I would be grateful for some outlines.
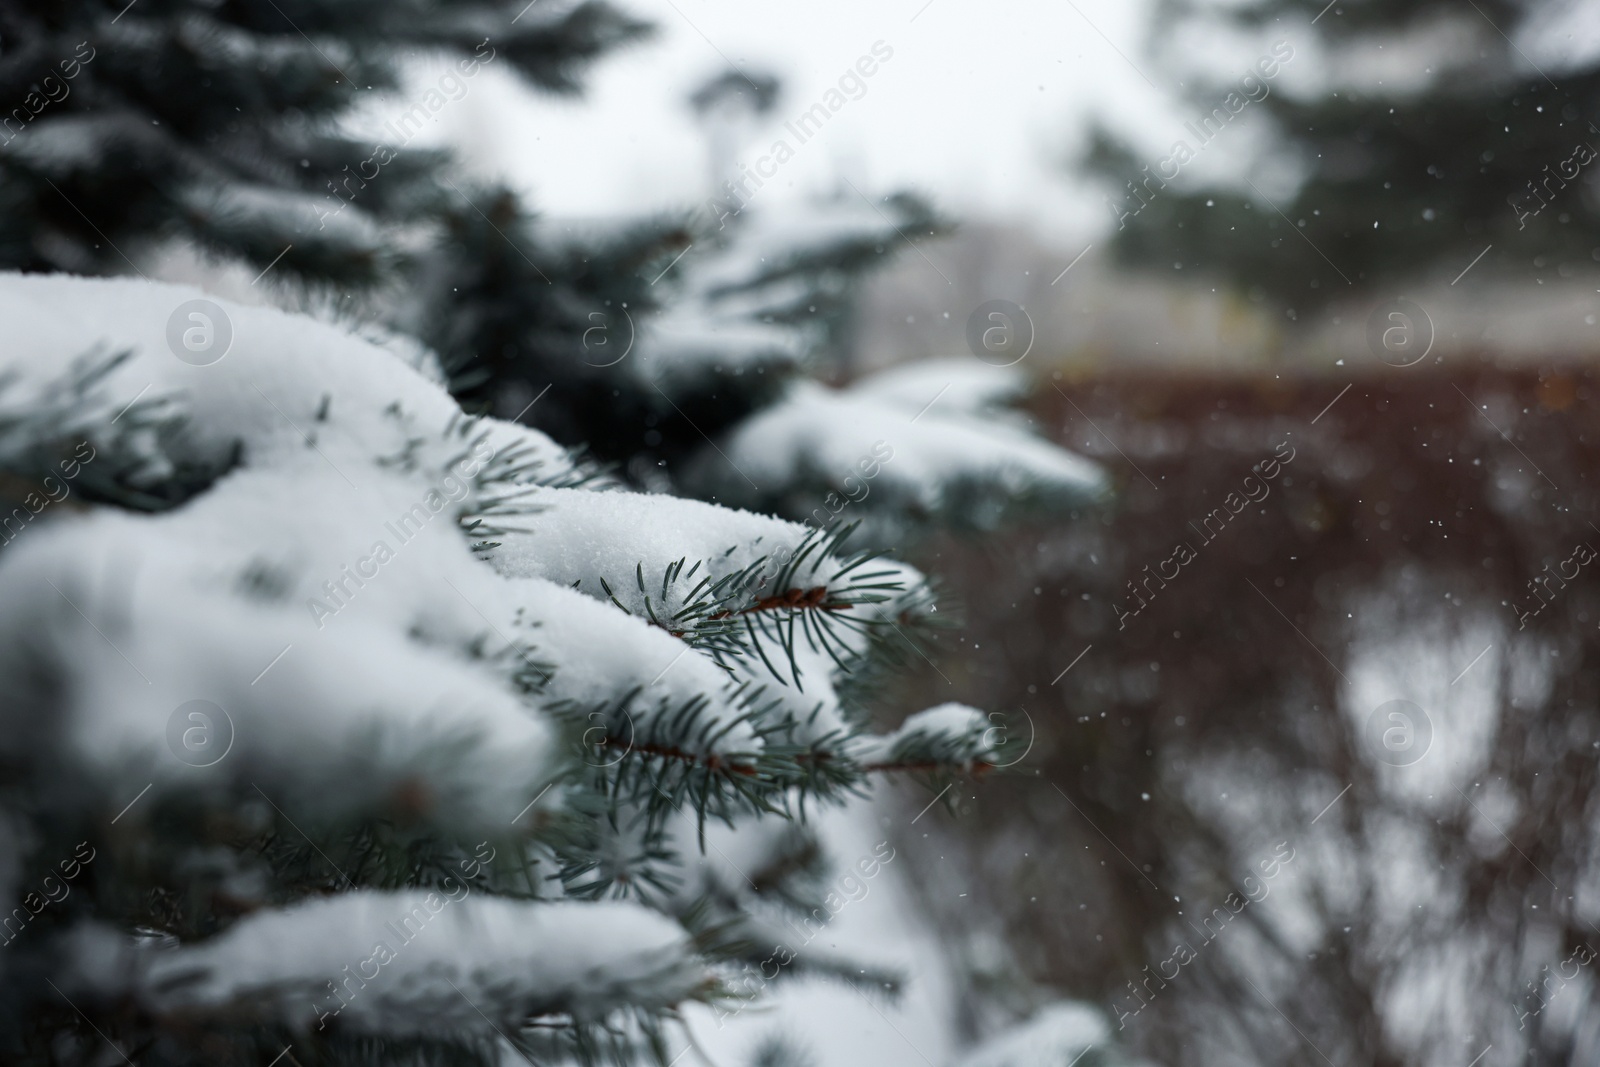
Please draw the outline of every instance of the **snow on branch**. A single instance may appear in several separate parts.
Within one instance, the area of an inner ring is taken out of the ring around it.
[[[715,992],[715,979],[682,926],[663,915],[626,903],[541,902],[472,895],[465,882],[430,890],[357,892],[250,915],[216,937],[169,951],[150,950],[139,985],[149,1010],[197,1024],[224,1019],[279,1023],[303,1033],[352,1031],[381,1035],[507,1036],[534,1025],[594,1024],[623,1009],[663,1012],[686,1000],[707,998]]]
[[[48,495],[55,496],[48,478],[55,476],[73,482],[88,464],[96,463],[82,482],[97,494],[136,508],[163,506],[187,487],[173,488],[173,483],[210,481],[229,464],[229,458],[218,457],[211,470],[193,470],[198,465],[179,463],[172,448],[187,418],[182,404],[170,395],[144,395],[122,404],[104,382],[134,355],[129,349],[115,352],[96,344],[55,372],[30,379],[13,369],[0,375],[0,468],[31,483],[40,482]]]
[[[851,383],[847,391],[851,395],[870,398],[905,409],[910,414],[983,415],[987,418],[1008,418],[1022,425],[1020,417],[1006,406],[1021,400],[1028,391],[1028,376],[1017,366],[994,366],[971,358],[959,357],[925,360],[897,365],[865,376]]]
[[[643,384],[658,391],[663,399],[714,391],[718,381],[760,374],[776,379],[795,372],[803,361],[804,345],[793,329],[748,318],[740,309],[687,301],[675,304],[645,322],[629,372]],[[670,401],[659,406],[670,411]]]
[[[0,576],[0,653],[15,684],[0,699],[7,748],[52,753],[91,772],[110,797],[130,797],[151,783],[162,793],[225,795],[261,787],[283,808],[320,822],[384,813],[400,794],[421,794],[426,817],[446,827],[503,826],[557,773],[561,745],[552,724],[534,716],[509,679],[516,653],[493,649],[511,661],[487,672],[469,647],[483,620],[443,583],[418,587],[416,573],[443,555],[421,535],[402,545],[355,502],[329,492],[318,516],[297,506],[316,479],[253,474],[237,476],[178,512],[147,516],[108,512],[59,524],[50,537],[19,540]],[[173,717],[188,725],[181,709],[199,700],[228,740],[202,768],[173,745]],[[481,570],[453,528],[439,527],[433,540],[458,541],[456,566],[440,570],[467,594],[494,605],[471,579]],[[306,591],[327,598],[315,581],[324,574],[343,584],[346,608],[329,621],[306,609]],[[395,545],[395,557],[365,580],[348,568],[379,537]],[[339,528],[339,517],[353,515],[345,538],[274,537],[301,524]],[[425,619],[433,639],[418,641],[411,623]],[[121,567],[123,581],[104,581]]]
[[[933,405],[923,414],[899,400],[803,383],[794,387],[787,399],[756,414],[739,425],[718,450],[703,450],[684,479],[695,492],[746,507],[768,509],[827,525],[833,513],[820,507],[808,514],[797,514],[809,501],[822,505],[830,493],[873,500],[862,511],[895,531],[932,521],[957,528],[988,530],[1029,509],[1050,512],[1083,506],[1102,497],[1108,488],[1105,476],[1096,465],[999,420],[977,418]],[[865,491],[850,488],[861,456],[882,455],[885,443],[892,452]],[[935,387],[922,401],[923,407],[942,399]]]
[[[58,816],[94,829],[111,846],[166,826],[153,876],[179,883],[202,863],[249,889],[219,925],[203,905],[134,905],[92,913],[123,932],[141,929],[139,997],[157,1025],[221,1031],[240,1023],[378,1040],[589,1051],[608,1041],[652,1048],[676,1004],[725,996],[705,959],[736,957],[729,938],[768,933],[743,897],[690,904],[677,895],[705,854],[708,822],[805,817],[807,800],[840,801],[877,772],[979,773],[995,762],[986,720],[956,704],[921,712],[888,737],[867,737],[861,685],[933,618],[931,589],[914,567],[846,548],[849,524],[821,529],[707,503],[625,491],[534,429],[466,415],[430,374],[428,353],[297,316],[211,301],[192,288],[0,274],[0,313],[16,330],[0,401],[0,467],[16,478],[73,437],[106,444],[116,471],[153,471],[148,504],[101,492],[90,509],[58,508],[47,535],[19,539],[0,559],[0,721],[0,761],[74,782]],[[390,891],[432,877],[442,845],[473,834],[516,849],[517,867],[480,882]],[[35,416],[27,405],[66,388],[83,409]],[[843,976],[851,964],[819,955],[807,966]],[[800,879],[768,896],[805,897]]]
[[[1008,1028],[965,1054],[955,1067],[1033,1067],[1038,1064],[1075,1063],[1093,1049],[1101,1050],[1100,1059],[1091,1057],[1084,1062],[1121,1064],[1141,1062],[1128,1056],[1112,1039],[1110,1027],[1101,1011],[1087,1003],[1064,1001],[1046,1005],[1030,1018]]]
[[[896,730],[887,735],[857,739],[849,754],[868,771],[957,769],[979,772],[997,764],[995,738],[998,732],[982,712],[960,703],[946,703],[912,715]]]
[[[847,531],[819,532],[777,519],[695,501],[632,493],[598,493],[558,488],[538,488],[522,496],[520,520],[502,520],[499,544],[485,550],[486,558],[506,577],[539,577],[585,592],[717,656],[755,654],[770,668],[772,680],[801,687],[798,645],[803,644],[846,671],[865,649],[863,634],[882,613],[870,609],[896,600],[914,571],[897,564],[881,563],[869,554],[843,554],[839,547]]]

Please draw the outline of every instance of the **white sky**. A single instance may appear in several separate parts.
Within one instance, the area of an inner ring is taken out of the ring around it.
[[[1236,33],[1196,32],[1172,49],[1190,71],[1146,56],[1150,0],[809,0],[804,4],[753,0],[612,0],[620,7],[657,24],[655,39],[605,58],[591,69],[584,97],[565,101],[527,89],[503,66],[490,65],[470,81],[466,96],[445,106],[421,141],[450,143],[475,170],[502,178],[526,192],[537,209],[558,216],[605,216],[702,207],[710,190],[705,139],[687,104],[687,93],[731,66],[773,72],[784,88],[767,130],[757,133],[738,158],[752,166],[789,121],[807,109],[880,40],[894,53],[869,80],[864,97],[849,101],[758,194],[763,205],[835,190],[841,174],[869,195],[912,188],[955,217],[1025,221],[1044,237],[1064,241],[1107,229],[1106,191],[1069,175],[1066,161],[1081,149],[1091,116],[1127,137],[1154,165],[1178,138],[1192,140],[1182,123],[1200,110],[1181,101],[1178,80],[1200,67],[1228,81],[1245,72],[1271,41],[1290,40],[1296,53],[1271,90],[1319,94],[1335,65],[1360,74],[1323,53],[1309,22],[1322,4],[1307,0],[1305,10],[1248,40]],[[1297,178],[1285,159],[1260,154],[1259,115],[1253,113],[1184,172],[1181,182],[1228,181],[1247,171],[1270,194],[1290,191]],[[1540,61],[1559,71],[1579,52],[1592,52],[1600,6],[1575,0],[1524,40]],[[1378,81],[1426,77],[1427,50],[1404,50],[1373,75]],[[443,70],[438,61],[423,61],[412,89],[373,108],[383,117],[408,108]]]
[[[1142,66],[1147,0],[930,0],[863,3],[859,0],[812,0],[804,4],[719,0],[621,0],[619,5],[658,24],[654,40],[605,59],[593,71],[583,100],[559,101],[524,89],[492,67],[474,79],[468,96],[440,113],[442,133],[473,166],[508,179],[532,195],[536,207],[557,215],[629,213],[702,205],[709,186],[704,138],[685,101],[688,92],[732,63],[776,72],[785,87],[772,121],[773,132],[813,103],[878,40],[894,49],[859,100],[849,101],[760,194],[764,203],[834,189],[841,173],[867,193],[910,187],[957,216],[1028,218],[1063,236],[1104,225],[1103,195],[1090,195],[1064,175],[1061,159],[1080,144],[1087,115],[1098,113],[1117,127],[1151,130],[1158,144],[1182,133],[1172,100],[1153,89],[1117,50]],[[773,137],[762,133],[740,157],[753,165]]]

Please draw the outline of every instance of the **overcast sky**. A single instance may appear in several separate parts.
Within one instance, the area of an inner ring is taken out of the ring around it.
[[[868,194],[913,188],[956,217],[1025,220],[1043,235],[1064,241],[1106,230],[1108,191],[1073,178],[1064,162],[1081,148],[1092,116],[1129,138],[1153,167],[1179,139],[1194,140],[1182,125],[1200,111],[1180,98],[1179,79],[1200,68],[1232,83],[1278,40],[1292,41],[1295,54],[1270,89],[1298,94],[1325,93],[1331,68],[1309,23],[1324,5],[1306,0],[1305,10],[1249,40],[1212,33],[1183,40],[1173,51],[1190,72],[1146,55],[1150,0],[811,0],[804,4],[749,0],[612,0],[658,26],[654,40],[611,55],[592,69],[586,96],[570,101],[538,94],[492,64],[471,80],[466,97],[447,104],[423,140],[450,142],[474,169],[503,178],[527,193],[538,208],[554,215],[614,215],[703,206],[710,189],[705,138],[685,98],[710,76],[736,68],[778,74],[784,89],[767,129],[755,133],[738,158],[753,167],[781,135],[796,153],[758,193],[766,205],[837,189],[841,175]],[[1290,190],[1298,176],[1282,153],[1254,151],[1265,144],[1255,108],[1182,170],[1182,184],[1245,173],[1268,195]],[[1600,42],[1600,3],[1556,5],[1540,30],[1521,41],[1541,64],[1559,69]],[[1338,58],[1339,79],[1385,83],[1392,89],[1426,80],[1435,51],[1466,47],[1443,36],[1434,47],[1403,47]],[[817,103],[875,46],[891,56],[803,146],[783,127]],[[424,60],[415,87],[380,107],[407,108],[443,68]]]
[[[796,147],[796,155],[759,194],[767,203],[835,188],[841,173],[866,192],[912,187],[954,213],[1034,219],[1063,236],[1103,224],[1104,201],[1064,177],[1062,159],[1079,144],[1088,114],[1154,132],[1158,144],[1181,132],[1181,114],[1140,74],[1147,0],[909,0],[864,4],[857,0],[812,0],[805,4],[753,3],[749,0],[620,0],[620,5],[658,24],[655,40],[609,57],[594,69],[585,98],[567,102],[530,92],[492,68],[474,80],[469,96],[441,112],[440,132],[478,168],[507,177],[552,214],[603,214],[703,205],[709,184],[705,139],[684,99],[690,90],[731,65],[781,76],[784,90],[767,133],[758,134],[739,157],[753,166],[788,122],[813,105],[876,44],[893,52],[817,136]]]

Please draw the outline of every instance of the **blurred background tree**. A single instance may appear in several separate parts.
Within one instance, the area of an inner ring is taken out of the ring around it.
[[[1585,946],[1600,947],[1591,886],[1600,873],[1597,845],[1600,598],[1581,576],[1540,599],[1529,580],[1566,565],[1578,544],[1600,545],[1592,527],[1600,456],[1580,422],[1600,392],[1592,369],[1508,371],[1485,367],[1343,380],[1134,372],[1056,383],[1034,407],[1043,424],[1114,471],[1118,511],[1072,530],[1044,525],[971,544],[946,539],[930,547],[956,596],[968,598],[967,641],[941,665],[959,693],[991,693],[1007,724],[1000,760],[1023,771],[962,792],[955,817],[924,817],[908,857],[970,980],[961,1021],[979,1033],[1030,1012],[1039,987],[1103,1005],[1132,1049],[1172,1067],[1353,1063],[1463,1067],[1481,1053],[1540,1065],[1590,1062],[1597,1049]],[[1216,510],[1262,487],[1269,493],[1221,525]],[[908,687],[907,707],[948,688],[936,678]],[[1264,462],[1286,441],[1294,452],[1269,481]],[[1409,719],[1389,718],[1388,701],[1411,701]],[[1293,856],[1262,878],[1281,843]],[[1518,614],[1549,601],[1523,630]]]
[[[1587,958],[1600,935],[1597,846],[1600,602],[1583,579],[1545,580],[1596,539],[1595,371],[1543,352],[1523,365],[1473,358],[1469,339],[1446,360],[1400,369],[1352,348],[1218,374],[1184,362],[1184,348],[1159,367],[1056,370],[1031,409],[1046,427],[1113,470],[1118,510],[1070,531],[1046,524],[974,546],[945,541],[934,547],[958,595],[982,590],[961,659],[945,668],[961,691],[1005,692],[1035,777],[964,796],[955,820],[924,820],[927,843],[913,851],[929,907],[946,918],[975,990],[961,1021],[978,1031],[1028,1011],[1036,991],[1016,976],[1104,1005],[1130,1046],[1172,1067],[1352,1063],[1429,1067],[1492,1061],[1574,1065],[1600,1055]],[[1284,77],[1210,153],[1230,153],[1204,180],[1187,172],[1159,187],[1111,239],[1119,262],[1172,280],[1174,266],[1247,293],[1289,322],[1423,285],[1446,286],[1482,253],[1471,280],[1491,291],[1544,278],[1592,277],[1600,251],[1600,204],[1591,178],[1600,60],[1529,58],[1584,6],[1553,3],[1165,3],[1145,70],[1176,71],[1203,114],[1238,87],[1238,70],[1195,67],[1208,39],[1290,41],[1299,84]],[[1086,163],[1128,207],[1155,156],[1102,127]],[[1293,852],[1268,883],[1259,866],[1282,845]]]
[[[1185,99],[1206,116],[1237,86],[1240,71],[1195,66],[1193,42],[1228,32],[1290,42],[1306,89],[1272,84],[1270,94],[1247,110],[1261,136],[1231,141],[1230,152],[1250,154],[1241,170],[1256,190],[1236,178],[1199,183],[1185,176],[1163,187],[1113,238],[1119,262],[1168,272],[1173,264],[1220,275],[1301,315],[1352,293],[1397,287],[1423,276],[1452,279],[1490,245],[1494,249],[1473,269],[1481,277],[1596,269],[1600,247],[1592,166],[1600,136],[1591,122],[1600,110],[1600,55],[1534,62],[1519,44],[1535,32],[1560,36],[1558,23],[1575,12],[1564,0],[1478,0],[1466,5],[1423,0],[1338,0],[1319,12],[1291,0],[1257,0],[1233,6],[1194,0],[1160,0],[1150,51],[1159,68],[1191,73]],[[1114,198],[1128,197],[1125,182],[1143,180],[1141,153],[1115,131],[1100,126],[1092,140],[1088,165],[1111,181]]]

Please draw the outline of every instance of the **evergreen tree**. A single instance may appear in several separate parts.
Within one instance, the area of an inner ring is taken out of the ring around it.
[[[1314,95],[1299,95],[1266,79],[1267,96],[1238,108],[1270,117],[1270,132],[1256,159],[1286,160],[1304,173],[1292,194],[1267,200],[1246,186],[1196,186],[1188,176],[1164,183],[1174,168],[1144,158],[1105,130],[1095,137],[1089,165],[1111,179],[1116,249],[1124,261],[1155,269],[1214,269],[1293,308],[1314,308],[1325,301],[1433,271],[1448,281],[1492,243],[1493,251],[1473,269],[1478,280],[1554,268],[1563,275],[1600,255],[1600,219],[1588,172],[1600,144],[1592,119],[1600,102],[1600,55],[1535,65],[1526,50],[1561,34],[1556,25],[1567,4],[1489,0],[1458,6],[1426,0],[1341,0],[1312,23],[1303,4],[1260,0],[1223,10],[1186,0],[1163,0],[1155,52],[1169,59],[1183,33],[1216,21],[1265,30],[1312,63],[1320,49],[1332,85]],[[1211,69],[1195,81],[1186,101],[1217,124],[1237,121],[1226,96],[1245,100],[1240,71]],[[1393,58],[1388,75],[1354,76],[1356,56]]]
[[[0,266],[86,273],[136,273],[164,243],[179,241],[226,262],[242,262],[344,308],[352,296],[437,352],[450,389],[470,410],[523,420],[618,466],[620,476],[637,486],[729,496],[803,519],[833,499],[857,498],[860,463],[905,422],[899,410],[868,411],[859,397],[832,413],[874,433],[842,459],[795,448],[758,489],[736,472],[708,473],[747,418],[807,387],[806,376],[840,364],[860,276],[911,239],[942,227],[929,205],[904,193],[874,200],[855,190],[802,214],[770,215],[730,182],[709,211],[582,226],[536,218],[513,192],[455,175],[447,154],[405,146],[447,96],[430,87],[374,141],[354,139],[339,121],[364,94],[399,88],[404,59],[424,51],[453,59],[452,85],[465,87],[487,64],[506,63],[538,88],[576,92],[582,66],[608,48],[645,36],[649,27],[600,2],[528,8],[509,3],[214,4],[171,0],[122,10],[98,3],[70,4],[45,15],[0,8],[0,89],[21,102],[0,152],[0,196],[6,197]],[[961,486],[1006,480],[1034,510],[1071,511],[1104,491],[1096,472],[1059,452],[1021,441],[952,467],[962,450],[946,448],[922,465],[919,478],[951,481],[951,491],[926,490],[907,522],[938,513],[959,525],[972,525]],[[729,73],[694,94],[701,114],[770,109],[780,89],[771,75]],[[927,414],[926,433],[954,406],[959,393]],[[954,380],[948,377],[911,402],[922,408]],[[808,409],[845,398],[812,392]],[[1008,388],[991,383],[978,391],[990,400]]]
[[[400,87],[402,60],[419,52],[444,53],[456,67],[450,74],[460,86],[490,64],[507,65],[535,86],[554,92],[576,92],[584,65],[607,49],[642,36],[647,27],[599,0],[525,8],[509,0],[467,2],[348,0],[251,0],[222,4],[198,0],[142,0],[135,4],[74,0],[53,5],[0,4],[0,98],[8,109],[0,124],[0,187],[5,194],[0,264],[13,269],[125,274],[158,242],[179,239],[217,256],[314,282],[370,287],[396,267],[395,242],[383,229],[421,221],[441,209],[449,192],[437,180],[440,155],[403,146],[447,99],[437,88],[417,101],[384,144],[355,139],[338,122],[363,96]]]
[[[22,103],[0,151],[4,265],[35,273],[0,275],[0,314],[10,329],[0,386],[0,675],[0,894],[4,899],[0,1049],[8,1062],[295,1063],[498,1062],[512,1047],[538,1062],[672,1060],[683,1051],[679,1006],[707,1001],[725,1016],[792,975],[818,972],[880,991],[896,976],[808,944],[833,911],[832,858],[802,817],[895,771],[942,779],[994,765],[992,722],[970,707],[942,704],[880,734],[869,724],[873,684],[909,661],[936,617],[934,595],[916,570],[845,544],[857,516],[899,531],[933,518],[985,529],[1022,506],[1069,510],[1103,491],[1094,467],[980,416],[1017,384],[961,366],[885,376],[839,393],[805,380],[841,342],[853,278],[931,215],[909,198],[827,204],[792,223],[762,212],[624,221],[603,232],[535,218],[513,194],[456,176],[447,155],[351,139],[338,124],[362,93],[396,87],[408,54],[446,53],[460,74],[505,61],[539,87],[569,92],[584,62],[645,28],[604,5],[139,2],[0,9],[0,89]],[[381,318],[331,324],[130,278],[91,281],[48,272],[129,274],[174,240],[343,306],[352,293]],[[850,500],[807,525],[633,489],[690,489],[714,498],[759,464],[758,505],[807,516],[809,492],[836,485]]]
[[[925,582],[910,567],[842,549],[839,534],[692,501],[618,491],[539,432],[495,419],[470,420],[439,386],[379,345],[301,316],[210,302],[221,361],[195,367],[169,350],[170,310],[201,299],[196,291],[141,282],[5,275],[0,310],[13,327],[0,454],[16,484],[36,484],[7,515],[0,583],[5,738],[5,1013],[0,1033],[8,1063],[79,1062],[108,1042],[159,1063],[264,1062],[291,1046],[301,1062],[489,1062],[507,1041],[530,1056],[670,1060],[684,1039],[666,1028],[678,1004],[701,999],[731,1013],[779,977],[821,971],[878,989],[893,976],[805,946],[836,907],[816,841],[782,826],[890,771],[942,776],[992,764],[989,719],[958,704],[931,709],[884,736],[868,731],[863,683],[891,663],[934,610]],[[101,506],[61,519],[90,470],[145,488],[144,509]],[[189,471],[186,503],[144,514],[176,471]]]

